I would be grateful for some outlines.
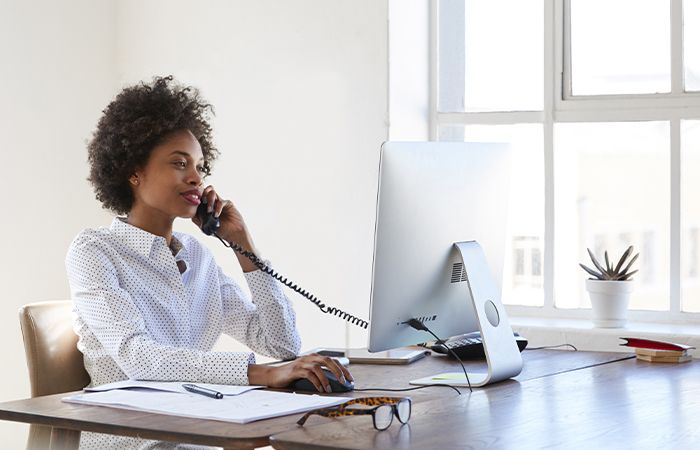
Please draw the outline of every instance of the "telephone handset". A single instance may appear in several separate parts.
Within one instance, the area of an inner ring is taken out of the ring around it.
[[[197,209],[197,214],[201,222],[201,229],[206,235],[210,235],[214,234],[220,227],[220,222],[219,218],[215,217],[213,213],[209,213],[207,210],[207,204],[203,198]]]
[[[325,313],[331,314],[339,317],[351,323],[364,328],[368,328],[368,322],[343,311],[337,308],[327,306],[312,294],[302,289],[285,277],[284,278],[260,260],[255,254],[244,249],[235,242],[227,242],[216,233],[220,227],[220,220],[211,213],[207,212],[207,204],[203,200],[198,207],[197,214],[201,222],[201,229],[207,235],[213,235],[219,239],[223,245],[246,257],[259,269],[268,274],[289,288],[303,296],[309,300]]]

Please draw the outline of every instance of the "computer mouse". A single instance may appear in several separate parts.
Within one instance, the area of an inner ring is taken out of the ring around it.
[[[322,369],[328,380],[332,392],[346,392],[354,390],[354,383],[346,379],[346,383],[341,383],[332,371],[323,367]],[[298,379],[292,383],[291,388],[292,390],[297,391],[313,392],[317,393],[319,392],[309,379]]]

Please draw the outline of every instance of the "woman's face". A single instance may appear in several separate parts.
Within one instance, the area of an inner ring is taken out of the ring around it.
[[[189,130],[173,132],[166,140],[154,148],[145,166],[134,174],[130,179],[135,199],[132,209],[146,210],[150,214],[160,215],[164,218],[171,219],[178,217],[190,218],[194,216],[199,203],[203,188],[202,184],[204,175],[202,168],[204,161],[200,144]]]

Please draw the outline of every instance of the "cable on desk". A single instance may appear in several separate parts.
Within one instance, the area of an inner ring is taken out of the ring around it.
[[[402,323],[408,325],[417,330],[421,331],[425,331],[429,333],[440,343],[444,343],[445,341],[441,339],[436,335],[422,322],[415,318],[412,318]],[[461,360],[453,350],[447,346],[446,347],[448,351],[460,364],[465,376],[470,392],[474,392],[473,391],[469,378],[468,374]]]
[[[578,351],[578,350],[574,345],[570,344],[560,344],[558,345],[535,347],[530,348],[526,347],[525,350],[535,350],[550,349],[562,347],[571,347],[574,351]]]
[[[409,388],[365,388],[359,389],[355,388],[354,391],[391,391],[395,392],[408,391],[420,389],[430,387],[447,387],[451,388],[456,391],[459,395],[463,395],[455,386],[443,384],[439,384],[431,384],[411,387]]]

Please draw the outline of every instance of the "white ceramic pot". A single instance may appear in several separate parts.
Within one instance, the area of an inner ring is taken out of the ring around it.
[[[633,289],[634,283],[631,281],[622,281],[600,280],[586,279],[586,287],[590,296],[593,314],[593,322],[596,327],[607,328],[614,328],[623,327],[627,320],[627,313],[630,295]]]

